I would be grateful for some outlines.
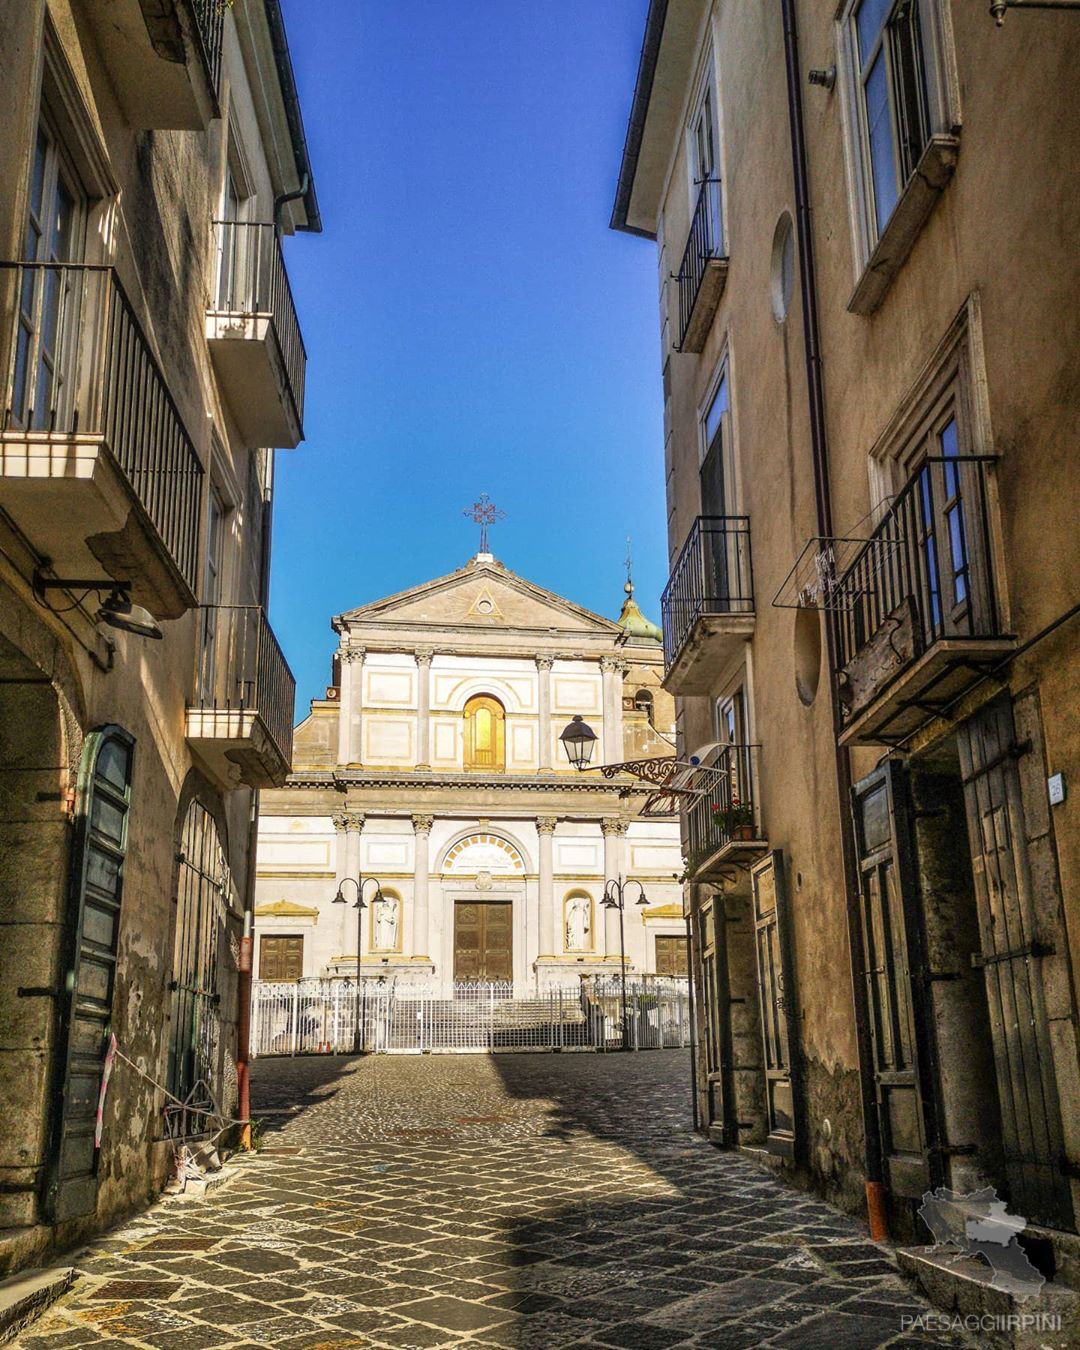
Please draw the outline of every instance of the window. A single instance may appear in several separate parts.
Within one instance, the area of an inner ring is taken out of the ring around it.
[[[654,726],[654,699],[651,691],[647,689],[639,689],[634,696],[633,704],[634,710],[640,714],[644,714],[650,727]]]
[[[722,371],[715,391],[706,409],[702,422],[702,460],[700,470],[701,515],[720,517],[726,515],[730,490],[729,479],[731,475],[729,469],[730,416],[728,375],[725,367]]]
[[[704,256],[720,256],[724,253],[721,202],[721,189],[713,90],[707,83],[691,123],[690,145],[691,213],[696,212],[700,200],[702,204],[703,215],[700,226],[704,236],[698,241]]]
[[[852,10],[852,45],[858,86],[857,101],[863,150],[868,170],[866,186],[869,213],[879,235],[883,231],[897,203],[901,191],[913,172],[929,139],[929,105],[919,0],[859,0]]]
[[[259,976],[260,980],[280,982],[302,979],[303,965],[303,936],[268,935],[260,937],[259,960]]]
[[[468,769],[502,772],[505,768],[504,731],[505,714],[502,705],[493,697],[482,695],[470,699],[466,704],[464,712],[465,726],[464,767]]]
[[[81,271],[64,266],[82,261],[86,201],[75,174],[44,114],[37,133],[33,160],[23,250],[24,262],[37,265],[22,272],[15,345],[11,414],[16,426],[39,431],[63,423],[64,413],[74,395],[66,376],[72,365],[71,346],[77,337],[79,304],[84,278]]]
[[[993,580],[991,515],[987,492],[988,454],[993,448],[982,380],[977,378],[979,313],[977,302],[969,300],[929,360],[915,387],[905,397],[900,411],[871,450],[871,492],[887,506],[876,529],[900,541],[896,546],[909,560],[881,575],[882,594],[890,595],[887,613],[906,595],[925,641],[999,631]],[[853,633],[863,642],[882,619],[855,606],[860,625]]]
[[[203,590],[204,603],[201,610],[202,624],[201,694],[204,699],[213,697],[217,668],[217,629],[223,592],[222,575],[223,571],[226,507],[218,489],[211,483],[209,494],[206,534],[206,559]]]

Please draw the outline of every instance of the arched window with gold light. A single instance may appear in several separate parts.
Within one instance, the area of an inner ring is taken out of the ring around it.
[[[479,695],[467,700],[464,711],[465,724],[464,767],[468,770],[479,770],[491,772],[505,771],[505,746],[504,739],[505,715],[503,706],[496,698],[486,695]]]

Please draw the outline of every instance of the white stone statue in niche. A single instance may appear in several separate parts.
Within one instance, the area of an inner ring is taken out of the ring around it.
[[[379,900],[375,901],[374,918],[374,948],[378,950],[396,950],[398,941],[399,901],[395,896],[383,894]]]
[[[588,949],[589,943],[591,904],[586,896],[575,896],[568,901],[566,909],[566,947],[568,951],[583,951]]]

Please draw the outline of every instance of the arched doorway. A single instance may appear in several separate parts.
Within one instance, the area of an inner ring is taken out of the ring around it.
[[[52,1147],[48,1128],[50,1086],[63,1087],[55,1057],[63,1052],[56,1034],[58,1008],[53,993],[61,984],[69,917],[67,899],[71,825],[64,798],[74,783],[70,765],[73,748],[65,743],[65,724],[57,691],[41,666],[4,637],[0,637],[0,938],[8,984],[4,1033],[0,1052],[0,1227],[18,1227],[36,1223]],[[43,1047],[52,1047],[52,1059],[43,1058]]]
[[[467,701],[464,711],[465,724],[464,769],[492,772],[503,772],[505,768],[505,711],[502,704],[491,695],[477,695]]]

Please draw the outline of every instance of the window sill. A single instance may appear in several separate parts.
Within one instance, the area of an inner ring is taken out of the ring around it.
[[[943,191],[953,176],[959,153],[959,138],[953,135],[938,134],[931,138],[872,253],[847,305],[847,311],[867,317],[875,312],[907,257]]]

